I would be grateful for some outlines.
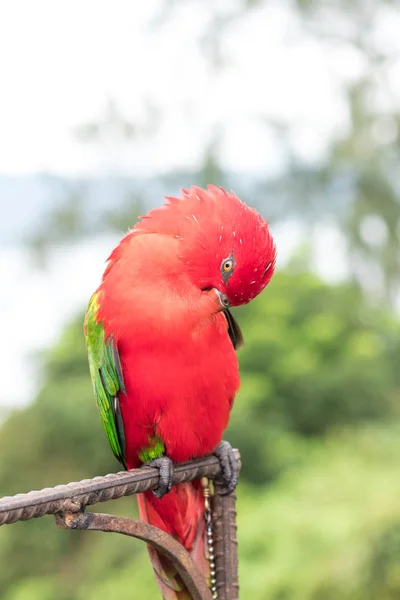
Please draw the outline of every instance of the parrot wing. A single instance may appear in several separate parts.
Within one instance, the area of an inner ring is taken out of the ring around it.
[[[99,292],[96,292],[90,299],[85,319],[85,333],[90,372],[95,396],[97,404],[106,434],[112,450],[117,459],[125,466],[125,444],[122,418],[118,396],[119,392],[125,393],[125,388],[120,360],[117,347],[112,337],[107,337],[102,323],[98,321],[99,303]]]

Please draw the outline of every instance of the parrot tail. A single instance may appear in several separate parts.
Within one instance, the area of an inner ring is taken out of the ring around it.
[[[179,541],[188,551],[210,585],[210,571],[206,538],[206,531],[204,514],[205,506],[203,491],[199,481],[177,484],[162,498],[156,498],[151,491],[137,495],[140,515],[142,520],[161,529]],[[152,546],[148,546],[149,554],[154,570],[157,582],[164,600],[192,600],[190,595],[172,562],[164,556],[156,551]]]

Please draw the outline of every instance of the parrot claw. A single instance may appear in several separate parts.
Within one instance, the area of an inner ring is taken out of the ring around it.
[[[158,498],[161,498],[170,491],[172,486],[174,473],[174,465],[172,461],[167,456],[163,456],[146,463],[147,465],[158,469],[159,473],[159,483],[157,487],[153,490],[153,494]]]
[[[228,495],[234,491],[238,482],[239,468],[237,459],[229,442],[225,441],[221,441],[214,452],[214,455],[219,459],[221,467],[221,472],[220,479],[227,490],[222,495]]]

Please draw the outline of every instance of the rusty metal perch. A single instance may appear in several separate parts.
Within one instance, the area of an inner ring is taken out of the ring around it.
[[[143,492],[158,486],[158,470],[147,466],[139,469],[94,478],[0,499],[0,525],[41,517],[50,514],[55,515],[58,526],[70,529],[98,530],[119,533],[140,539],[153,546],[172,560],[194,600],[211,600],[213,596],[198,568],[182,545],[170,536],[157,528],[130,518],[98,513],[85,513],[86,506]],[[205,458],[175,465],[173,485],[206,477],[215,481],[212,502],[212,521],[215,558],[218,600],[238,600],[238,564],[237,555],[235,494],[225,495],[223,486],[218,481],[220,467],[218,459],[212,455]],[[240,462],[240,455],[236,449],[236,454]]]

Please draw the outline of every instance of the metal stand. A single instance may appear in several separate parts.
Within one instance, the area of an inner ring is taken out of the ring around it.
[[[130,518],[100,513],[85,513],[86,506],[132,494],[141,493],[158,485],[158,471],[150,466],[132,471],[105,476],[70,484],[0,499],[0,525],[43,516],[47,514],[54,514],[59,527],[67,529],[92,530],[118,533],[136,538],[146,542],[170,559],[173,563],[194,600],[212,600],[212,593],[198,568],[185,548],[173,538],[158,528]],[[206,477],[214,481],[214,494],[212,498],[212,524],[218,600],[238,600],[238,570],[236,524],[236,494],[225,495],[223,486],[217,482],[220,469],[218,458],[211,456],[206,458],[175,465],[174,485],[181,482],[196,480]],[[239,460],[239,453],[235,451]]]
[[[237,541],[236,510],[236,494],[234,492],[229,495],[224,495],[224,489],[218,482],[214,482],[214,494],[212,498],[212,509],[213,539],[215,552],[217,589],[218,596],[218,600],[238,600],[239,596],[238,569]]]

